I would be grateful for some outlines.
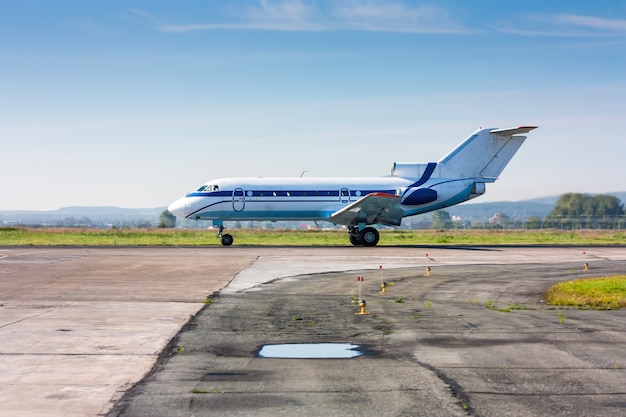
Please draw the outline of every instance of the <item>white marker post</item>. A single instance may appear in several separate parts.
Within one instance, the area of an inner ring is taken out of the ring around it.
[[[362,299],[361,284],[363,281],[363,276],[358,276],[358,279],[357,277],[359,284],[359,300]]]

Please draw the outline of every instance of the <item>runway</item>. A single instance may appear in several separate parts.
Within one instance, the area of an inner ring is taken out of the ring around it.
[[[622,415],[626,408],[624,344],[626,339],[625,311],[604,312],[571,310],[560,312],[541,306],[541,294],[552,283],[571,278],[626,272],[626,249],[618,247],[564,248],[475,248],[375,247],[293,248],[215,247],[211,248],[1,248],[0,257],[0,416],[203,415],[209,410],[224,415],[302,415],[381,415],[586,415],[584,406],[595,415]],[[254,350],[263,343],[338,341],[349,340],[369,346],[377,355],[350,360],[292,361],[257,358]],[[349,299],[356,291],[356,274],[362,274],[371,315],[358,317]],[[393,282],[386,295],[380,294],[380,278]],[[214,303],[204,308],[206,296],[220,291]],[[159,360],[159,367],[131,391]],[[524,307],[518,310],[500,312],[512,304]],[[220,395],[191,393],[216,389]],[[185,352],[167,356],[183,344]],[[425,277],[426,267],[431,267],[431,276]],[[420,409],[403,407],[419,403]],[[192,316],[194,321],[179,333]]]

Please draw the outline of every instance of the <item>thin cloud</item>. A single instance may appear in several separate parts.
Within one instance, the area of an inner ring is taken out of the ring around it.
[[[164,32],[186,32],[216,30],[255,30],[305,32],[338,31],[357,31],[415,33],[464,33],[469,31],[453,21],[447,10],[432,6],[421,6],[396,2],[388,2],[376,0],[356,0],[338,3],[331,2],[327,8],[316,2],[305,2],[301,0],[260,0],[257,4],[238,9],[231,9],[231,22],[168,24],[161,23],[150,14],[137,10],[133,12],[146,18]]]
[[[626,20],[622,19],[609,19],[592,16],[570,15],[559,15],[556,20],[563,23],[596,30],[609,33],[613,32],[622,34],[626,34]]]
[[[346,29],[370,31],[381,31],[415,33],[451,33],[468,32],[463,29],[452,20],[446,9],[430,6],[410,6],[402,3],[380,2],[365,2],[353,1],[334,8],[331,12],[338,22]]]
[[[595,37],[622,36],[626,35],[626,20],[622,19],[610,19],[594,16],[563,14],[555,15],[527,15],[522,24],[512,24],[500,26],[494,29],[502,32],[512,34],[524,36],[543,36],[566,37]]]
[[[209,23],[175,24],[159,25],[160,30],[167,32],[187,32],[207,30],[257,30],[290,31],[323,31],[332,30],[332,25],[325,21],[324,17],[320,10],[299,0],[284,0],[280,1],[262,0],[257,5],[249,6],[239,9],[231,8],[232,17],[237,20],[233,22]]]

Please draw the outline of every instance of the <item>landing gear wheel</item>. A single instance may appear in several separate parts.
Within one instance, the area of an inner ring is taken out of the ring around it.
[[[362,244],[358,236],[359,235],[351,234],[349,235],[349,239],[352,245],[357,246],[363,245]]]
[[[221,237],[221,244],[224,246],[231,246],[233,243],[233,239],[232,235],[228,234],[223,234]]]
[[[379,235],[378,231],[374,228],[370,227],[367,227],[359,232],[359,240],[362,245],[370,247],[376,246],[379,241]]]

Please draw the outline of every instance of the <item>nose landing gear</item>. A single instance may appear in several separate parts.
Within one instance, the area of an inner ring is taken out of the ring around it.
[[[223,234],[224,227],[221,223],[219,226],[218,236],[219,236],[221,240],[221,244],[224,246],[230,246],[232,245],[234,240],[232,236],[233,235],[227,234],[229,233]]]

